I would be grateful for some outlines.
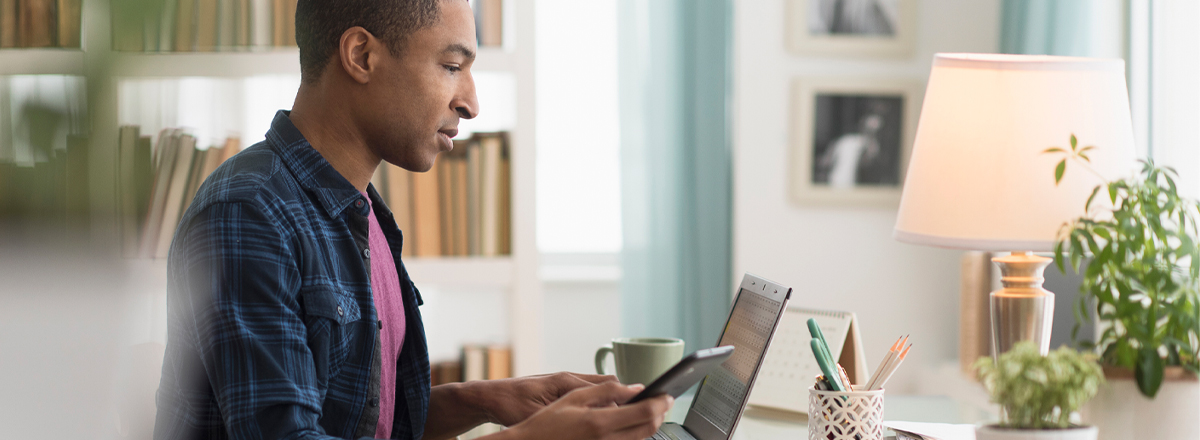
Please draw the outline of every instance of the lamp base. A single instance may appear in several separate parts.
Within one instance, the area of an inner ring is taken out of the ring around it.
[[[1023,341],[1033,341],[1038,345],[1043,355],[1048,354],[1051,334],[1054,308],[1054,294],[1042,288],[1044,268],[1053,260],[1024,252],[1012,252],[1011,255],[993,258],[992,261],[998,265],[1001,271],[1003,288],[990,294],[992,342],[992,358],[1008,351],[1017,343]]]

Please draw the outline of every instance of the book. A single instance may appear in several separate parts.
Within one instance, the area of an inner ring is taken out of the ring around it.
[[[187,183],[190,176],[191,165],[196,152],[196,138],[189,134],[183,134],[179,139],[171,178],[168,183],[166,200],[159,232],[155,245],[154,258],[166,258],[185,203],[190,202],[184,200]]]
[[[159,9],[157,50],[162,51],[169,51],[175,47],[176,27],[176,23],[178,0],[162,0]]]
[[[438,200],[440,227],[440,254],[444,256],[452,256],[456,247],[453,222],[455,215],[453,209],[452,192],[453,170],[451,158],[443,154],[437,160],[435,165],[438,169]]]
[[[498,181],[498,207],[497,222],[498,254],[503,255],[512,255],[512,211],[511,206],[512,202],[511,191],[511,161],[506,144],[501,153],[500,174]]]
[[[482,22],[478,24],[480,35],[479,45],[497,47],[503,45],[503,7],[502,0],[480,0],[481,17]]]
[[[284,7],[285,7],[283,20],[284,44],[289,47],[293,47],[297,45],[295,31],[295,20],[297,4],[297,0],[284,0]]]
[[[149,206],[143,228],[143,232],[140,244],[141,249],[140,256],[146,258],[153,258],[157,249],[157,242],[161,227],[167,201],[167,194],[174,170],[176,153],[179,148],[180,130],[165,129],[160,133],[157,143],[154,160],[154,182]]]
[[[441,255],[441,226],[438,184],[439,183],[438,168],[436,164],[428,171],[423,173],[412,173],[413,222],[416,234],[414,242],[416,248],[415,255],[419,257],[436,257]]]
[[[20,46],[29,48],[46,47],[52,47],[56,45],[57,31],[57,21],[55,12],[56,6],[55,0],[19,0],[18,6],[20,14],[19,18],[20,40]]]
[[[18,0],[0,0],[0,48],[8,48],[19,47],[19,19]]]
[[[152,161],[153,139],[149,136],[141,136],[138,140],[136,147],[133,166],[135,201],[136,210],[134,218],[137,222],[137,233],[136,242],[140,253],[141,237],[144,237],[145,219],[148,211],[153,189],[154,177],[154,170]]]
[[[234,0],[236,9],[235,28],[236,26],[234,44],[241,48],[245,48],[251,45],[252,22],[251,5],[251,0]]]
[[[402,250],[402,256],[409,256],[414,255],[416,233],[414,228],[411,189],[412,176],[410,172],[389,163],[384,162],[385,178],[387,189],[387,203],[392,212],[398,227],[402,232],[404,239]]]
[[[477,345],[465,345],[462,350],[462,363],[463,381],[466,382],[476,380],[487,380],[487,351],[486,347]]]
[[[196,50],[197,32],[197,24],[196,20],[198,13],[197,2],[210,1],[212,0],[177,0],[175,11],[176,11],[174,23],[175,34],[173,47],[176,52],[189,52]]]
[[[481,226],[481,184],[482,150],[478,139],[474,135],[467,145],[467,181],[468,193],[467,197],[468,243],[468,255],[481,255],[481,239],[482,235]]]
[[[122,246],[122,255],[128,258],[136,257],[139,251],[138,246],[140,239],[138,233],[140,220],[137,216],[138,210],[134,168],[136,167],[137,145],[140,139],[139,126],[121,126],[119,131],[117,175],[118,179],[118,201],[120,209],[120,230]]]
[[[487,349],[486,359],[487,365],[486,374],[488,380],[504,379],[512,377],[511,354],[511,349],[506,346],[489,346]]]
[[[209,154],[215,156],[220,154],[219,148],[211,147],[207,149],[197,149],[194,154],[185,188],[183,199],[182,198],[181,212],[186,212],[190,206],[198,188],[206,176],[202,174],[208,161]]]
[[[81,32],[82,0],[57,0],[57,42],[59,47],[70,48],[81,48]]]
[[[498,135],[490,134],[481,136],[480,144],[482,152],[482,159],[480,173],[480,231],[480,255],[491,257],[499,255],[499,202],[501,155],[504,140]]]
[[[456,142],[455,150],[452,151],[454,174],[452,196],[454,208],[453,233],[455,237],[455,245],[454,254],[462,256],[470,255],[469,243],[468,180],[467,176],[468,170],[466,156],[467,141]]]
[[[249,0],[250,4],[251,40],[250,44],[257,47],[268,47],[274,45],[273,40],[273,20],[274,16],[272,6],[275,0]]]
[[[271,22],[272,26],[272,46],[284,46],[286,43],[286,34],[285,30],[286,22],[286,15],[284,3],[289,0],[272,0],[272,18]]]
[[[215,51],[218,45],[219,19],[218,14],[219,10],[218,6],[219,2],[224,0],[196,0],[197,7],[196,12],[196,33],[195,50],[199,52],[208,52]]]
[[[236,28],[237,24],[236,4],[236,0],[218,0],[216,7],[216,43],[215,45],[217,50],[228,50],[237,46],[236,40],[237,32]]]

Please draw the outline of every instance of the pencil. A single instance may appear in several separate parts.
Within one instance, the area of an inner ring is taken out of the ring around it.
[[[881,382],[878,384],[878,388],[882,389],[884,384],[888,381],[898,368],[901,363],[903,362],[912,346],[910,343],[899,356],[893,364],[892,368],[888,372]]]
[[[867,390],[874,390],[874,385],[879,379],[882,373],[887,367],[903,346],[902,342],[907,336],[902,336],[892,345],[888,352],[882,360],[879,366],[873,375],[872,375],[867,384]]]

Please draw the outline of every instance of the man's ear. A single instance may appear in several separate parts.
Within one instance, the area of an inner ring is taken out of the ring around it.
[[[372,72],[378,61],[378,51],[381,47],[380,42],[367,30],[359,26],[355,26],[346,30],[341,37],[338,48],[339,59],[343,70],[353,79],[360,84],[365,84],[369,82]]]

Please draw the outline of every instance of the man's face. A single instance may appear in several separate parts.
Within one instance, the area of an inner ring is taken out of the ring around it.
[[[436,154],[452,150],[451,138],[457,135],[459,119],[476,117],[478,106],[474,84],[470,69],[477,51],[473,14],[468,2],[461,0],[441,0],[440,22],[411,34],[398,58],[385,53],[380,56],[379,75],[372,77],[362,114],[368,146],[385,161],[412,171],[427,171],[433,166]]]

